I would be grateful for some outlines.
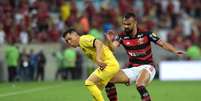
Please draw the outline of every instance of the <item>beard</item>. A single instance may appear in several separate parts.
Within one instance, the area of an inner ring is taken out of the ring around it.
[[[130,34],[133,32],[133,29],[125,28],[124,31],[125,33]]]

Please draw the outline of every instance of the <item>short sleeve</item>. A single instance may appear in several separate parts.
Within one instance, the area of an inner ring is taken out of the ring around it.
[[[158,43],[156,42],[160,39],[155,33],[151,32],[146,33],[148,34],[148,38],[151,39],[149,40],[155,43]]]
[[[94,37],[90,35],[83,35],[85,36],[81,36],[80,39],[80,46],[87,47],[95,47],[95,39],[96,41],[95,37]]]

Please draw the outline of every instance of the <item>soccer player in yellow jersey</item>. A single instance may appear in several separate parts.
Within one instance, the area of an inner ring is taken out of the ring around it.
[[[96,40],[93,36],[89,35],[82,35],[81,37],[77,31],[73,29],[69,29],[65,32],[64,32],[63,36],[62,36],[67,44],[73,47],[80,47],[84,54],[89,58],[95,63],[96,63],[98,68],[87,78],[85,82],[85,86],[86,86],[93,97],[95,101],[104,101],[101,91],[106,84],[117,74],[119,73],[120,67],[118,62],[108,47],[103,44],[100,40]]]

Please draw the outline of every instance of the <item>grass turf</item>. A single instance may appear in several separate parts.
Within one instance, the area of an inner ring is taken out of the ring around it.
[[[16,84],[8,83],[0,83],[0,101],[92,101],[92,97],[90,95],[88,91],[83,85],[83,81],[67,81],[65,82],[35,82],[15,83]],[[152,97],[153,101],[197,101],[201,100],[201,95],[200,97],[201,89],[201,81],[173,81],[163,82],[156,80],[154,80],[148,87],[148,89]],[[140,101],[140,97],[135,88],[134,84],[128,87],[124,85],[120,84],[117,85],[117,86],[119,101]],[[109,101],[108,100],[105,95],[107,94],[103,93],[106,100],[107,101]]]

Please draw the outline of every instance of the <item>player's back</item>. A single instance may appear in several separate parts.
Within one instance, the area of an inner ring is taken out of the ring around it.
[[[94,62],[96,62],[96,55],[95,40],[96,40],[95,37],[94,37],[90,35],[84,35],[80,37],[80,40],[79,44],[80,42],[80,47],[86,56],[92,60]],[[103,44],[102,51],[103,52],[99,54],[101,54],[101,59],[102,59],[104,63],[108,64],[112,64],[116,63],[118,64],[117,60],[116,59],[111,51],[107,46]]]

